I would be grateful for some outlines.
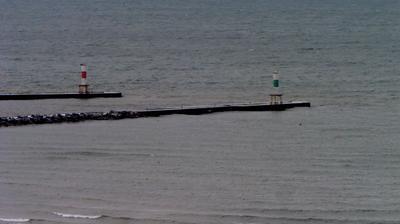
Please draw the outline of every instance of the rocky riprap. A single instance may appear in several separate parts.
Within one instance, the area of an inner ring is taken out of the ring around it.
[[[62,123],[65,122],[78,122],[88,120],[114,120],[128,118],[137,118],[144,115],[140,112],[128,111],[111,111],[109,112],[97,112],[75,113],[64,113],[45,115],[32,115],[24,116],[4,117],[0,117],[0,127],[17,126],[23,125],[38,124]]]
[[[300,102],[291,102],[283,104],[248,104],[228,105],[209,107],[198,107],[167,109],[160,109],[140,111],[120,111],[98,112],[70,113],[62,113],[46,115],[32,115],[24,116],[4,117],[0,117],[0,127],[17,126],[35,124],[46,124],[68,122],[77,122],[89,120],[115,120],[128,118],[151,117],[155,117],[176,114],[197,115],[220,112],[235,111],[280,111],[296,107],[310,107],[311,103],[302,101]]]

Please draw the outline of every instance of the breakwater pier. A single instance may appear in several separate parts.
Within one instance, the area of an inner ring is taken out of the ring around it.
[[[28,94],[0,94],[0,100],[30,100],[49,99],[63,99],[74,98],[79,99],[100,98],[117,98],[122,97],[122,93],[120,92],[92,92],[88,93],[83,93],[85,94],[79,93],[50,93]]]
[[[287,102],[289,103],[275,104],[267,104],[263,103],[257,104],[244,104],[203,107],[174,108],[170,109],[145,110],[139,111],[120,111],[98,112],[72,113],[63,113],[44,115],[32,115],[8,117],[0,117],[0,127],[18,126],[40,124],[48,124],[70,122],[78,122],[92,120],[111,120],[128,119],[148,117],[155,117],[178,114],[189,115],[200,115],[220,112],[241,111],[281,111],[292,108],[299,107],[309,107],[312,105],[308,102]]]
[[[75,98],[79,99],[102,98],[117,98],[122,97],[122,92],[95,92],[89,91],[89,86],[87,82],[87,68],[86,64],[81,64],[81,81],[79,85],[79,91],[76,93],[47,93],[25,94],[0,94],[0,100],[29,100],[52,99],[62,99]]]

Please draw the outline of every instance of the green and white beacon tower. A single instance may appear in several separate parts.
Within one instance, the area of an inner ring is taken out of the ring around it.
[[[280,90],[279,85],[280,87],[279,79],[279,75],[278,71],[274,71],[273,74],[273,83],[272,81],[273,87],[273,92],[274,93],[270,94],[270,104],[272,105],[277,104],[281,104],[283,103],[282,99],[282,95],[283,95]]]

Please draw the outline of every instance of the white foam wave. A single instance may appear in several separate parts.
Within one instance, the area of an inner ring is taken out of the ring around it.
[[[0,221],[5,222],[17,222],[15,223],[29,222],[30,220],[31,219],[19,218],[0,218]]]
[[[65,218],[73,218],[90,219],[97,219],[102,217],[102,215],[89,215],[73,214],[69,214],[57,212],[52,213],[54,214]]]

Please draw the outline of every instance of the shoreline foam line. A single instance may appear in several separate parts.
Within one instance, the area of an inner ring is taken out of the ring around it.
[[[0,222],[12,223],[16,222],[14,223],[22,223],[31,221],[31,219],[23,218],[0,218]]]
[[[52,213],[58,216],[60,216],[64,218],[68,218],[85,219],[97,219],[103,217],[102,215],[88,215],[74,214],[70,214],[58,212],[54,212]]]
[[[143,117],[156,117],[175,114],[194,115],[198,115],[221,112],[244,111],[281,111],[292,108],[299,107],[309,107],[312,105],[308,102],[289,102],[291,103],[277,104],[248,104],[228,105],[209,107],[194,107],[186,108],[164,109],[137,111],[121,111],[99,112],[73,113],[64,113],[45,115],[33,115],[9,117],[0,117],[0,127],[17,126],[37,124],[45,124],[69,122],[77,122],[89,120],[112,120],[140,118]]]

